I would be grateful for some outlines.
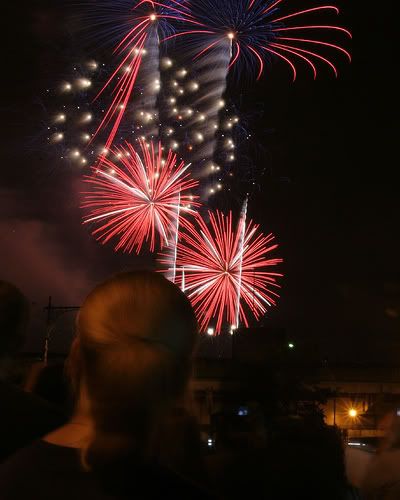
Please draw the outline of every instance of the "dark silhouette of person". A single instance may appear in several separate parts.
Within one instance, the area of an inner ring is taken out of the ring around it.
[[[54,429],[63,423],[63,415],[48,403],[36,396],[25,391],[10,381],[10,373],[14,371],[18,355],[23,346],[29,317],[29,303],[23,294],[13,285],[4,281],[0,281],[0,463],[14,452]]]
[[[222,498],[237,499],[249,498],[283,500],[299,499],[314,500],[354,500],[359,498],[358,493],[348,484],[345,473],[343,444],[336,430],[314,420],[310,421],[301,417],[287,417],[270,424],[265,445],[242,446],[231,456],[231,460],[225,460],[224,468],[214,480],[218,493]]]
[[[184,394],[191,371],[193,352],[197,337],[197,322],[189,301],[179,288],[157,273],[137,271],[118,275],[97,286],[85,300],[77,318],[77,332],[67,364],[76,400],[75,412],[68,423],[19,453],[0,467],[0,490],[2,499],[59,499],[162,498],[187,499],[208,498],[208,494],[159,461],[159,448],[168,429],[168,421]]]
[[[66,415],[70,416],[73,410],[73,404],[72,397],[67,377],[65,371],[65,367],[64,362],[57,361],[44,365],[40,366],[25,386],[25,389],[48,402],[61,411]]]

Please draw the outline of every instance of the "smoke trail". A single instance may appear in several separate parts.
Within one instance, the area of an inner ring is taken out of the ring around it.
[[[140,91],[134,104],[134,121],[140,123],[142,135],[149,139],[157,139],[159,135],[159,125],[158,96],[161,86],[159,43],[159,38],[156,25],[150,32],[146,41],[145,48],[145,53],[142,60],[141,73],[139,84]]]
[[[196,148],[196,152],[193,156],[193,161],[197,166],[206,165],[212,162],[216,149],[217,142],[216,133],[219,127],[219,113],[224,104],[222,100],[226,89],[226,82],[231,56],[231,45],[229,41],[226,43],[220,43],[207,55],[203,56],[196,61],[196,71],[199,75],[200,90],[199,95],[194,104],[194,106],[206,115],[206,119],[200,130],[204,139],[200,147]]]

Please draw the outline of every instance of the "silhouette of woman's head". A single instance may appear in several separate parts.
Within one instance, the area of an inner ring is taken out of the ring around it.
[[[153,454],[157,433],[163,421],[183,394],[191,371],[191,360],[197,336],[197,325],[194,313],[187,298],[176,286],[157,273],[145,272],[131,272],[116,276],[95,288],[85,300],[77,318],[77,334],[69,361],[72,382],[81,398],[83,393],[87,403],[88,411],[93,423],[93,436],[83,456],[87,464],[95,467],[114,458],[133,451],[140,457],[147,458]]]

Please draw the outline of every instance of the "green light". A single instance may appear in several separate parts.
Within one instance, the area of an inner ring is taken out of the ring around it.
[[[289,343],[288,346],[290,349],[294,349],[295,345],[293,343]]]

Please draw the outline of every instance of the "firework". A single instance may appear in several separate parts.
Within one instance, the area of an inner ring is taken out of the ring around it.
[[[138,76],[143,63],[143,57],[151,50],[151,63],[157,67],[152,72],[157,72],[159,55],[154,52],[158,52],[159,34],[165,35],[171,31],[171,22],[183,21],[188,25],[197,24],[190,13],[185,0],[165,0],[160,1],[142,0],[128,4],[124,0],[121,5],[115,7],[123,7],[124,14],[122,26],[114,31],[109,29],[110,19],[114,19],[114,15],[109,16],[108,21],[106,14],[111,8],[102,1],[100,12],[92,16],[99,19],[98,24],[104,31],[115,37],[115,31],[120,33],[120,39],[114,48],[114,53],[118,58],[116,68],[96,96],[95,100],[99,98],[107,88],[112,87],[112,101],[105,113],[102,120],[94,134],[93,139],[107,127],[111,127],[105,144],[105,149],[109,149],[112,145],[125,115],[126,109],[132,98]],[[131,15],[128,23],[127,16],[126,9]]]
[[[281,0],[197,0],[190,3],[191,18],[199,24],[190,26],[183,21],[177,25],[176,32],[168,35],[162,41],[167,43],[176,40],[179,48],[182,40],[182,52],[193,60],[192,65],[198,71],[201,94],[193,107],[206,109],[208,122],[219,124],[220,112],[225,106],[223,98],[226,89],[228,73],[232,72],[249,79],[255,78],[260,79],[264,72],[267,64],[274,60],[282,61],[289,67],[295,81],[297,74],[297,63],[301,62],[311,69],[316,79],[318,63],[326,65],[337,75],[337,69],[332,60],[332,50],[351,59],[349,52],[339,45],[321,39],[333,33],[342,36],[351,37],[350,32],[344,28],[326,23],[303,23],[304,19],[320,18],[322,14],[335,15],[340,12],[336,7],[328,5],[295,11],[281,12],[282,5],[289,3]],[[217,145],[214,129],[207,126],[203,133],[203,146],[192,159],[197,164],[202,161],[210,162],[215,156]],[[235,151],[230,151],[227,160],[232,163],[236,161]],[[310,36],[310,33],[318,33],[317,37]]]
[[[151,50],[148,66],[152,82],[158,82],[159,40],[166,42],[176,38],[189,37],[189,44],[184,50],[190,53],[190,46],[194,47],[193,60],[207,60],[200,63],[199,72],[204,75],[203,82],[213,80],[213,90],[207,93],[207,106],[210,110],[214,107],[211,118],[218,117],[218,106],[225,88],[225,82],[228,71],[242,61],[241,70],[246,69],[246,73],[256,73],[259,80],[264,71],[266,61],[273,56],[289,65],[296,80],[296,60],[305,63],[311,68],[315,79],[317,75],[316,62],[328,64],[337,75],[337,70],[330,58],[316,52],[317,48],[333,49],[344,54],[350,59],[350,54],[341,46],[307,36],[301,36],[301,33],[332,31],[351,36],[349,31],[339,26],[324,24],[302,24],[304,16],[325,12],[339,13],[338,8],[330,5],[310,8],[282,15],[279,11],[284,0],[222,0],[218,2],[211,0],[198,0],[190,3],[184,0],[137,1],[130,5],[127,15],[128,3],[124,0],[115,7],[125,13],[120,28],[106,31],[104,27],[110,23],[106,15],[110,6],[99,9],[97,26],[110,34],[110,38],[114,38],[117,31],[121,36],[113,51],[119,59],[114,70],[95,98],[99,98],[107,88],[112,87],[111,100],[91,140],[105,129],[109,129],[105,145],[106,150],[111,147],[124,119],[127,108],[131,101],[145,54]],[[213,150],[213,134],[204,141]],[[156,106],[154,97],[151,105]],[[112,20],[116,16],[107,16]]]
[[[283,275],[268,270],[281,262],[280,258],[272,258],[268,255],[277,248],[272,234],[265,236],[259,230],[259,226],[246,221],[246,206],[236,229],[234,228],[231,213],[227,216],[219,212],[209,213],[210,221],[209,225],[198,215],[197,224],[181,232],[181,240],[178,244],[176,263],[176,281],[187,293],[196,311],[201,329],[204,333],[211,325],[216,333],[220,333],[225,324],[236,329],[240,321],[249,326],[248,311],[258,320],[265,314],[269,306],[274,305],[278,294],[273,290],[278,287],[277,278]],[[163,255],[160,263],[170,265],[170,260]]]
[[[200,114],[207,117],[201,130],[197,131],[192,142],[197,144],[192,159],[195,163],[212,161],[216,151],[215,127],[219,128],[219,116],[224,103],[222,98],[226,87],[226,78],[230,68],[236,68],[246,75],[255,74],[260,78],[269,59],[276,58],[288,64],[296,78],[296,60],[310,66],[315,79],[317,75],[317,63],[327,64],[337,76],[337,70],[329,55],[331,49],[351,59],[348,51],[339,45],[320,39],[322,33],[332,32],[351,36],[345,28],[328,24],[306,24],[301,20],[321,13],[336,14],[340,11],[334,6],[321,6],[284,14],[279,10],[286,3],[282,0],[219,0],[197,0],[191,3],[184,0],[163,0],[159,1],[141,0],[116,0],[112,5],[106,0],[98,0],[89,7],[90,16],[86,16],[87,24],[99,40],[113,45],[116,62],[106,80],[101,83],[93,102],[99,102],[109,93],[107,105],[101,107],[100,112],[88,113],[87,124],[93,119],[94,128],[89,136],[86,132],[82,134],[82,140],[88,145],[101,138],[100,164],[104,157],[103,151],[108,151],[132,124],[125,118],[133,112],[134,120],[146,123],[149,138],[158,138],[161,113],[156,109],[159,102],[157,95],[161,87],[159,42],[184,39],[185,45],[171,48],[182,53],[182,57],[193,57],[199,78],[188,91],[182,87],[179,81],[175,81],[177,96],[201,88],[191,107],[202,110]],[[76,88],[85,94],[94,86],[92,80],[83,75],[76,83],[67,80],[63,85],[63,92],[67,94]],[[48,138],[52,144],[63,144],[62,129]],[[70,155],[74,161],[79,160],[84,165],[87,159],[74,156],[75,148]],[[94,61],[84,70],[97,70],[98,64]],[[232,150],[227,158],[233,163],[236,157]],[[313,38],[309,33],[319,33],[319,37]],[[133,110],[134,94],[137,98]]]
[[[248,145],[254,142],[248,140],[248,120],[230,101],[221,109],[220,116],[213,121],[210,116],[210,110],[200,102],[202,89],[196,73],[189,67],[178,65],[176,60],[165,57],[160,60],[161,79],[164,83],[157,96],[149,91],[134,101],[126,111],[133,119],[122,122],[117,138],[121,144],[129,136],[129,142],[136,145],[145,138],[157,142],[159,136],[165,148],[169,148],[192,164],[198,178],[213,177],[204,184],[200,195],[206,198],[212,193],[219,193],[233,181],[233,163],[230,157],[234,154],[240,160],[241,170],[246,170],[245,180],[252,178],[248,173],[248,161],[243,153]],[[92,60],[75,63],[61,81],[52,88],[44,91],[45,99],[42,104],[47,113],[47,120],[40,134],[41,141],[45,137],[58,157],[73,165],[83,167],[95,163],[95,158],[107,152],[100,138],[90,144],[91,139],[101,120],[103,108],[100,101],[91,104],[88,92],[94,85],[81,89],[81,80],[93,82],[95,76],[97,82],[101,82],[109,72],[108,66],[102,62]],[[218,140],[216,151],[210,149],[207,139],[211,135]],[[159,81],[153,80],[154,85],[148,85],[154,89]],[[143,69],[147,69],[147,61],[143,61]],[[139,86],[140,93],[145,89]],[[141,78],[140,85],[144,84]],[[214,161],[209,160],[214,156]]]
[[[321,13],[339,14],[339,9],[331,5],[327,5],[310,8],[284,14],[280,12],[285,0],[222,0],[218,2],[211,0],[197,0],[191,4],[191,13],[198,24],[165,37],[164,41],[182,37],[189,37],[189,43],[195,48],[194,59],[198,59],[215,50],[224,51],[228,61],[228,70],[241,63],[251,71],[257,74],[258,79],[262,76],[267,58],[274,56],[287,63],[291,68],[295,80],[296,76],[296,59],[309,64],[315,78],[317,73],[315,60],[326,62],[337,73],[336,69],[331,60],[309,49],[310,46],[333,49],[344,54],[351,60],[350,54],[341,46],[317,39],[301,36],[301,33],[320,32],[337,32],[351,38],[351,33],[343,27],[329,24],[309,24],[302,21],[305,17]]]
[[[135,250],[139,254],[145,242],[149,244],[150,251],[175,244],[176,227],[190,227],[190,223],[185,219],[189,215],[194,215],[198,204],[195,197],[190,194],[190,190],[197,186],[198,182],[192,179],[187,171],[190,165],[183,162],[177,163],[176,155],[170,150],[164,159],[162,144],[156,148],[154,144],[141,141],[141,156],[135,150],[131,144],[114,149],[112,153],[119,160],[118,164],[107,157],[103,159],[102,166],[94,170],[93,176],[86,177],[86,182],[92,189],[84,194],[85,198],[82,208],[88,210],[83,223],[93,223],[98,226],[93,233],[103,244],[117,238],[116,251],[121,249],[129,253]]]

